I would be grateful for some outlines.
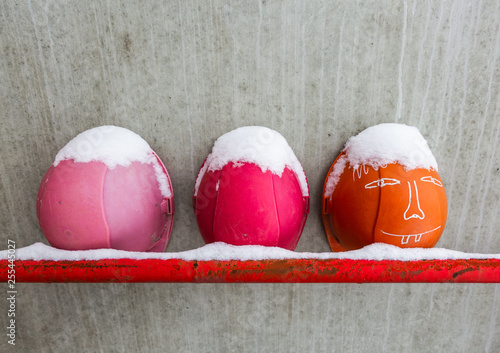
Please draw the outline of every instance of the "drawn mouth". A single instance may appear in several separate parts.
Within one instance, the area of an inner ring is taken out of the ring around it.
[[[415,242],[419,242],[421,238],[421,236],[435,231],[442,227],[440,226],[437,227],[431,230],[425,232],[413,234],[405,234],[407,235],[389,233],[384,231],[380,231],[383,233],[390,236],[401,237],[401,244],[407,244],[412,236],[416,239],[414,239]]]

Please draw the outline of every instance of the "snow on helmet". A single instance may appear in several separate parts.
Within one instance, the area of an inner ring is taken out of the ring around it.
[[[133,132],[124,128],[113,126],[101,126],[86,131],[78,135],[59,151],[53,164],[46,173],[39,188],[37,199],[37,214],[40,226],[49,243],[55,247],[68,250],[83,250],[101,248],[109,248],[132,251],[150,251],[161,252],[165,250],[171,233],[174,213],[174,202],[171,182],[165,166],[144,139]]]
[[[375,242],[383,242],[404,248],[417,247],[433,247],[442,235],[446,223],[447,213],[447,200],[443,184],[438,173],[437,163],[425,140],[417,128],[399,124],[380,124],[366,129],[348,140],[343,150],[333,163],[326,178],[323,191],[323,221],[330,245],[333,251],[341,251],[357,249]]]
[[[215,143],[212,151],[203,163],[196,180],[193,205],[201,235],[206,243],[210,243],[220,241],[235,245],[253,245],[276,246],[291,250],[295,249],[306,221],[309,210],[309,192],[307,180],[303,169],[290,147],[282,135],[275,131],[264,127],[249,126],[236,129],[221,136]]]

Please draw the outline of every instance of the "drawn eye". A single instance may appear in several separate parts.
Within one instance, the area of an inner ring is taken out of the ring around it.
[[[443,185],[441,181],[437,179],[432,177],[433,176],[426,176],[421,178],[421,181],[428,182],[432,183],[440,187],[443,187]]]
[[[395,185],[400,184],[400,181],[396,179],[388,178],[382,178],[365,185],[366,190],[367,189],[370,189],[378,187],[382,187],[390,185]]]

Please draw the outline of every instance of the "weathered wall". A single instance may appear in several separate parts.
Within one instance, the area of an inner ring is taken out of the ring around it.
[[[1,249],[13,238],[19,247],[45,240],[36,222],[35,203],[39,182],[59,149],[79,132],[98,125],[111,124],[127,127],[144,137],[164,161],[172,179],[176,201],[176,218],[168,251],[180,251],[203,246],[190,203],[196,174],[217,136],[243,125],[265,125],[282,133],[302,163],[309,180],[313,207],[297,251],[330,251],[320,220],[320,194],[327,170],[347,139],[367,127],[382,122],[399,122],[419,127],[437,158],[449,201],[448,224],[438,246],[465,251],[500,253],[500,20],[500,4],[496,1],[249,1],[78,1],[0,1],[0,120],[1,124],[0,199]],[[376,352],[495,352],[500,350],[498,292],[497,285],[199,285],[19,284],[17,352],[130,352],[134,351],[217,352],[275,351],[292,352]],[[6,301],[0,301],[1,323],[7,323]],[[10,351],[4,335],[0,343],[0,351]]]

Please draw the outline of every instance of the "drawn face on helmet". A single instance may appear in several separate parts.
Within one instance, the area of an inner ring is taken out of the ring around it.
[[[323,221],[332,251],[341,251],[358,249],[375,242],[382,242],[401,247],[432,247],[437,243],[444,229],[447,215],[447,201],[443,184],[437,172],[438,165],[425,139],[416,127],[394,123],[384,123],[369,127],[347,140],[343,150],[331,166],[323,188]]]
[[[400,164],[391,164],[377,169],[364,165],[354,169],[347,164],[331,197],[325,200],[324,221],[333,251],[357,249],[375,242],[382,242],[401,247],[433,247],[438,241],[444,229],[447,215],[447,202],[444,187],[439,174],[433,170],[421,169],[405,170]]]

